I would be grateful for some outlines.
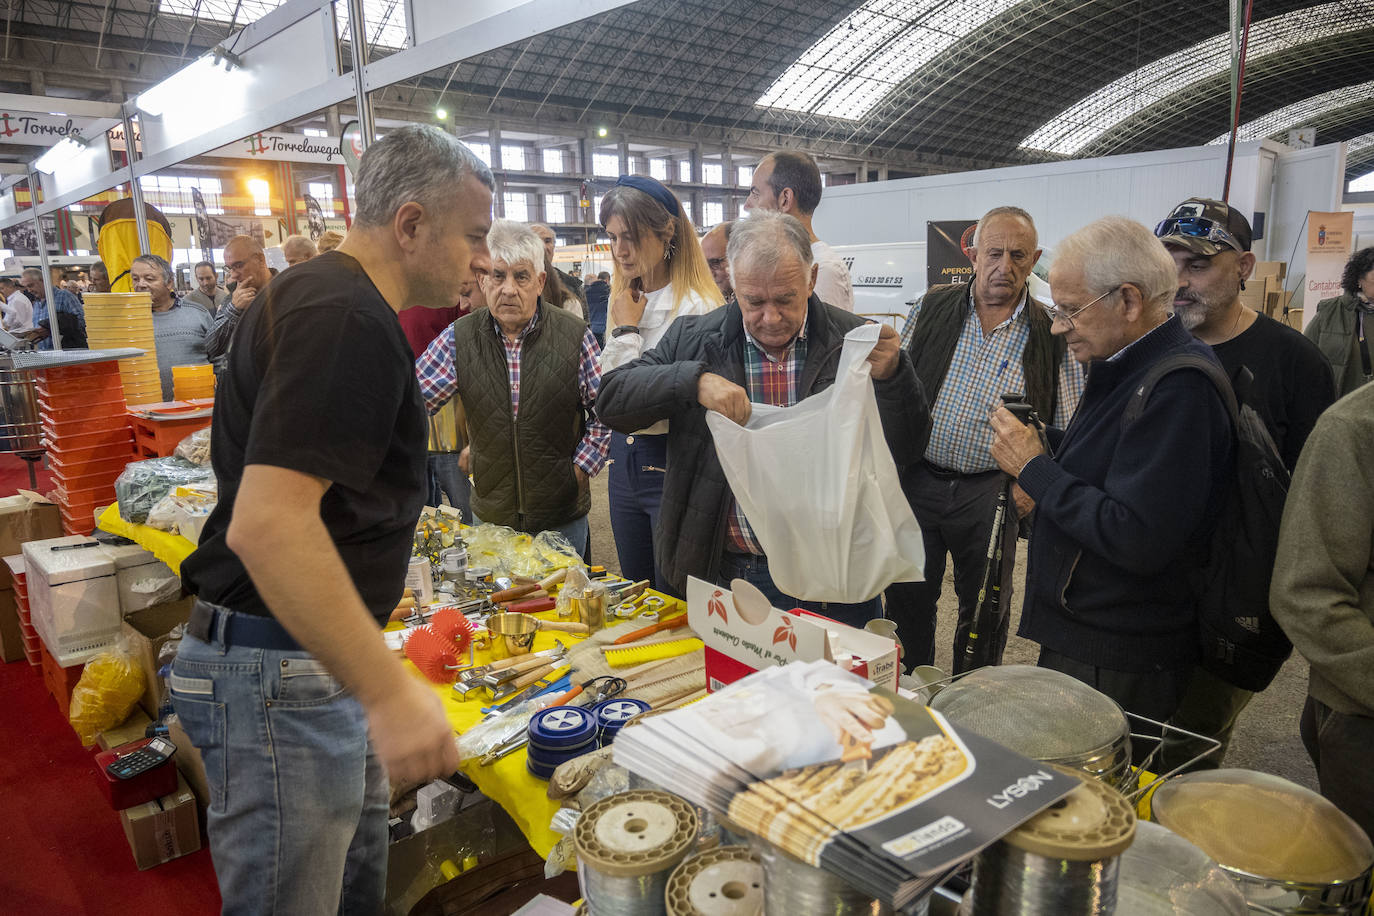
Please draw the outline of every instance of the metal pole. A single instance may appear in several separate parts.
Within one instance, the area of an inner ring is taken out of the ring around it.
[[[1228,145],[1227,161],[1222,201],[1229,201],[1229,192],[1232,174],[1235,148],[1240,115],[1240,109],[1245,69],[1245,65],[1253,4],[1253,0],[1247,0],[1240,50],[1232,123]]]
[[[367,59],[366,27],[363,0],[348,0],[350,36],[357,111],[362,147],[364,152],[375,138],[375,128],[373,114],[365,79],[365,67]]]
[[[131,195],[135,210],[135,217],[140,254],[151,253],[144,199],[139,178],[134,172],[135,150],[135,138],[128,104],[123,107],[123,122],[126,141],[126,156],[129,168]]]
[[[62,350],[62,344],[55,300],[55,288],[52,279],[46,241],[38,210],[40,181],[36,169],[30,168],[28,181],[30,196],[30,203],[36,237],[36,246],[39,256],[48,315],[50,334],[54,350]]]

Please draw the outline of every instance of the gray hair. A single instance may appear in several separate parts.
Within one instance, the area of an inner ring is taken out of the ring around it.
[[[528,225],[511,220],[495,219],[487,236],[487,244],[492,262],[504,261],[510,268],[522,262],[528,262],[536,272],[544,270],[546,258],[546,251],[543,242]]]
[[[145,253],[133,258],[130,265],[142,262],[153,266],[159,269],[163,275],[165,283],[170,286],[174,283],[174,272],[169,262],[156,254]]]
[[[1128,282],[1140,289],[1148,309],[1163,311],[1172,300],[1178,288],[1178,268],[1165,247],[1149,229],[1137,221],[1121,216],[1109,216],[1091,223],[1064,239],[1055,247],[1055,265],[1075,265],[1082,270],[1085,283],[1091,292],[1104,293]]]
[[[414,202],[440,213],[444,208],[446,198],[469,176],[475,177],[490,190],[496,190],[492,172],[468,147],[451,135],[431,125],[412,124],[390,131],[366,150],[360,164],[355,191],[357,202],[355,221],[363,226],[379,226],[387,224],[405,203]]]
[[[730,230],[726,252],[732,284],[739,267],[752,266],[757,260],[776,264],[792,253],[799,259],[804,269],[810,270],[813,258],[809,233],[796,217],[776,211],[753,211],[747,218],[736,220]]]
[[[25,277],[32,277],[41,281],[44,279],[42,269],[35,267],[27,267],[22,270],[21,275]]]
[[[285,255],[289,248],[294,248],[308,253],[308,257],[313,257],[318,254],[315,243],[305,236],[297,234],[289,236],[283,240],[280,247]]]
[[[1038,247],[1038,232],[1033,219],[1027,211],[1021,208],[1013,206],[997,206],[988,211],[979,219],[973,236],[972,247],[976,248],[984,226],[990,221],[996,218],[1017,218],[1023,220],[1030,228]]]

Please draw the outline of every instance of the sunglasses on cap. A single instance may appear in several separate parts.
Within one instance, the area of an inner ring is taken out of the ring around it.
[[[1166,218],[1156,226],[1154,233],[1157,237],[1165,239],[1172,236],[1180,236],[1201,239],[1212,242],[1220,242],[1237,251],[1243,251],[1244,247],[1226,227],[1213,220],[1201,217]]]

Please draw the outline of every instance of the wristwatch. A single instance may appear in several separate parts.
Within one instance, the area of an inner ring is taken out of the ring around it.
[[[614,328],[610,334],[614,339],[626,334],[640,334],[640,327],[633,325],[622,325]]]

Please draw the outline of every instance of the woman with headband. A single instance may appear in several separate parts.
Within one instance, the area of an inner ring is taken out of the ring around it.
[[[631,361],[658,344],[673,321],[679,316],[704,314],[722,304],[722,297],[712,278],[694,228],[674,194],[660,182],[645,176],[622,176],[603,198],[598,219],[609,237],[614,265],[606,342],[601,358],[602,375]],[[612,433],[609,485],[610,514],[622,575],[634,581],[649,579],[661,590],[666,586],[655,565],[653,537],[658,515],[666,464],[666,421],[628,435]]]

